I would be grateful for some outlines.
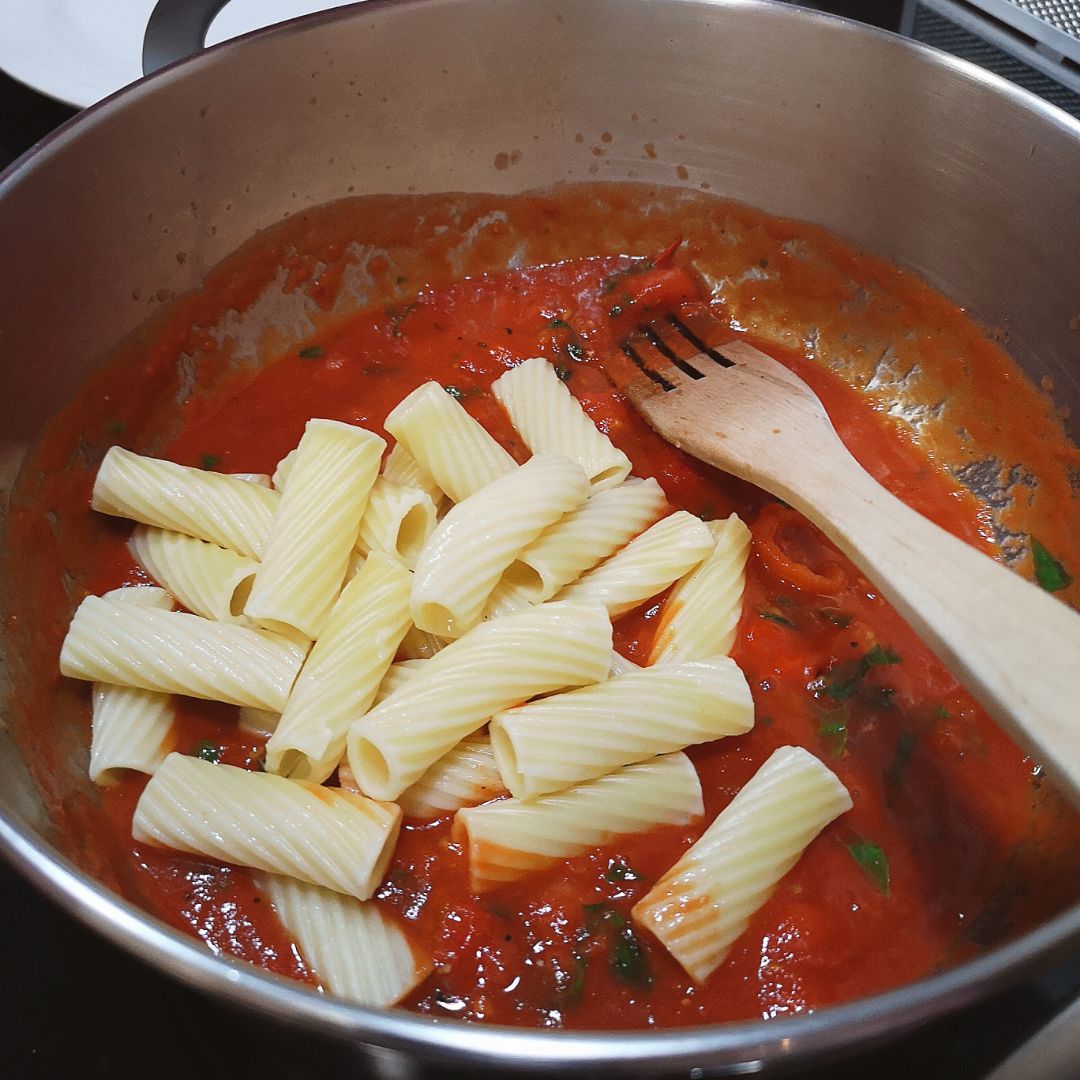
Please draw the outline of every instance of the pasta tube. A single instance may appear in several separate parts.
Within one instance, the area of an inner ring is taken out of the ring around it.
[[[419,780],[404,791],[397,801],[406,817],[428,820],[434,819],[464,807],[482,803],[506,792],[491,747],[490,739],[485,735],[474,735],[464,739],[426,770]]]
[[[610,558],[558,593],[557,600],[604,604],[612,618],[632,609],[645,600],[659,593],[702,561],[714,548],[713,538],[702,521],[685,511],[677,511],[659,521]]]
[[[780,880],[795,864],[806,847],[827,824],[852,807],[851,797],[834,774],[803,748],[788,746],[777,749],[689,850],[677,862],[632,909],[634,921],[652,931],[697,983],[703,983],[723,961],[731,945],[745,930],[754,912],[764,903]]]
[[[374,552],[342,592],[299,675],[280,720],[266,746],[266,771],[319,783],[328,778],[344,754],[349,723],[367,712],[410,622],[408,609],[411,575],[401,564],[381,552]]]
[[[64,676],[178,694],[281,712],[304,658],[306,649],[279,636],[178,612],[149,609],[90,595],[78,607],[61,649],[60,668]]]
[[[564,860],[615,841],[620,836],[644,832],[663,825],[684,825],[703,814],[702,793],[695,769],[685,754],[675,753],[632,765],[566,791],[526,801],[507,799],[456,812],[453,837],[465,846],[469,859],[472,890],[477,893],[524,877]]]
[[[611,627],[604,610],[596,605],[547,604],[484,623],[431,658],[414,677],[349,728],[347,761],[361,789],[376,798],[396,799],[434,763],[461,740],[481,727],[492,714],[537,694],[605,679],[611,656]]]
[[[131,537],[130,547],[140,565],[190,611],[209,619],[226,622],[244,622],[243,608],[258,565],[257,561],[233,551],[184,534],[147,526],[138,526]]]
[[[412,590],[412,615],[417,628],[442,636],[459,637],[479,622],[487,600],[507,565],[546,527],[580,505],[588,495],[588,482],[581,468],[567,458],[551,454],[539,454],[454,506],[438,525],[418,558]]]
[[[500,776],[515,798],[526,799],[604,775],[621,766],[726,736],[744,734],[753,726],[754,706],[746,678],[731,658],[719,658],[648,668],[566,693],[552,695],[494,715],[491,724],[491,741]]]
[[[324,989],[338,997],[371,1007],[385,1007],[397,1003],[430,973],[432,965],[413,950],[402,927],[375,901],[364,901],[294,879],[268,874],[261,882],[283,926],[294,939],[304,959]]]
[[[580,507],[545,529],[511,564],[504,573],[497,591],[523,603],[539,603],[552,597],[561,588],[621,548],[656,521],[667,509],[667,499],[655,480],[630,478],[618,486],[595,493]]]
[[[751,536],[748,528],[735,514],[725,520],[709,522],[707,526],[714,540],[714,548],[704,561],[677,582],[668,596],[659,623],[649,661],[653,664],[674,660],[689,660],[727,654],[733,645],[742,609],[742,597],[745,584],[745,569]]]
[[[419,555],[436,524],[436,506],[429,495],[419,488],[399,486],[380,477],[376,480],[360,523],[357,545],[357,550],[365,554],[371,551],[381,551],[397,559],[410,569],[414,569]]]
[[[409,453],[421,468],[452,501],[459,502],[516,467],[515,461],[467,411],[436,382],[432,381],[420,386],[399,403],[386,418],[383,426]]]
[[[533,453],[554,452],[567,456],[582,466],[594,492],[620,484],[630,474],[631,462],[589,418],[547,359],[536,357],[522,362],[494,381],[492,391],[509,416],[516,430]]]
[[[334,421],[312,419],[307,422],[267,544],[244,613],[267,629],[291,628],[310,638],[317,638],[341,589],[370,491],[374,483],[385,443],[378,435],[361,428]]]
[[[93,509],[202,539],[256,559],[261,557],[279,501],[277,493],[243,479],[139,455],[114,445],[106,454],[96,476],[91,503]]]
[[[152,774],[172,747],[172,726],[174,714],[171,694],[95,682],[92,691],[92,727],[89,776],[93,783],[104,785],[116,782],[118,770],[129,769]],[[107,594],[105,599],[168,611],[173,609],[173,599],[162,589],[150,586],[118,588]]]
[[[148,783],[135,808],[132,830],[134,840],[294,878],[367,900],[378,887],[395,846],[401,819],[400,808],[344,791],[175,754],[170,754]]]
[[[423,469],[402,443],[396,443],[391,449],[383,464],[382,475],[386,481],[405,487],[421,488],[430,498],[437,509],[445,497],[444,493],[428,472]]]

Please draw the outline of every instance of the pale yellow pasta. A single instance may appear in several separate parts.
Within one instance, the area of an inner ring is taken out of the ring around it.
[[[611,654],[611,627],[605,611],[596,605],[546,604],[484,623],[431,658],[420,672],[349,728],[348,763],[362,790],[377,798],[395,799],[459,741],[480,728],[493,713],[536,695],[569,686],[583,685],[606,678]]]
[[[135,528],[129,546],[141,566],[191,612],[209,619],[226,622],[244,622],[243,608],[258,565],[256,561],[231,550],[188,535],[141,524]]]
[[[119,770],[128,769],[152,774],[172,747],[172,726],[174,715],[171,695],[148,690],[117,686],[97,682],[92,687],[92,728],[89,776],[94,783],[105,785],[116,782]],[[173,610],[173,600],[164,590],[151,586],[117,588],[106,595],[107,599],[162,610]]]
[[[409,624],[410,574],[399,562],[380,552],[372,552],[361,571],[345,587],[334,606],[325,627],[300,672],[280,720],[266,745],[266,768],[269,772],[319,783],[329,777],[344,754],[349,723],[367,713]]]
[[[174,753],[169,755],[148,783],[136,805],[131,832],[135,840],[306,881],[362,899],[370,898],[380,883],[396,843],[401,820],[399,807],[336,789],[206,761]]]
[[[379,477],[372,488],[358,532],[357,550],[365,554],[371,551],[381,551],[397,559],[411,570],[415,568],[418,556],[436,525],[436,506],[429,495],[420,488],[401,486]]]
[[[406,817],[431,820],[465,807],[482,803],[507,792],[496,765],[489,736],[478,734],[464,739],[426,770],[419,780],[404,791],[397,801]]]
[[[364,901],[315,885],[276,875],[267,875],[259,882],[269,897],[281,923],[294,940],[304,960],[324,990],[340,998],[371,1007],[385,1007],[397,1003],[430,973],[432,961],[421,958],[392,914],[373,901]]]
[[[834,774],[808,751],[788,745],[775,751],[700,838],[633,908],[634,921],[652,931],[697,983],[702,983],[719,966],[754,914],[822,828],[852,806],[850,795]]]
[[[609,677],[613,678],[619,676],[627,674],[641,669],[639,665],[625,657],[616,651],[613,651],[611,661]]]
[[[674,753],[625,768],[559,793],[524,801],[509,798],[456,812],[453,837],[465,847],[469,860],[472,890],[476,893],[517,880],[629,834],[643,833],[662,825],[685,825],[703,813],[702,793],[695,769],[684,753]]]
[[[239,478],[139,455],[114,445],[104,457],[95,480],[91,504],[95,510],[196,537],[254,558],[261,557],[279,501],[277,493]]]
[[[707,526],[714,539],[714,548],[705,560],[676,583],[665,602],[649,659],[650,664],[728,654],[733,644],[742,610],[742,597],[745,584],[745,569],[751,536],[745,524],[734,514],[725,520],[709,522]]]
[[[384,428],[406,449],[419,465],[454,502],[459,502],[515,467],[515,461],[469,413],[435,381],[420,386],[399,403],[385,419]]]
[[[283,492],[288,476],[296,459],[298,448],[294,448],[287,453],[277,464],[274,472],[272,476],[272,485],[279,493]]]
[[[614,555],[557,594],[557,599],[603,604],[613,618],[629,610],[662,591],[702,561],[713,549],[713,539],[705,524],[692,514],[680,510],[663,518]]]
[[[398,662],[390,665],[378,687],[373,704],[377,704],[401,687],[423,668],[426,662],[424,659],[413,659]]]
[[[507,473],[454,506],[441,521],[419,555],[412,587],[412,618],[418,628],[443,636],[458,638],[480,621],[486,602],[504,570],[523,549],[548,526],[587,499],[588,481],[581,467],[563,456],[544,453]]]
[[[335,421],[311,419],[305,427],[254,583],[244,610],[247,616],[268,629],[292,628],[310,638],[317,638],[341,589],[370,491],[376,478],[384,441],[371,431]]]
[[[665,494],[654,479],[629,478],[618,486],[595,493],[581,506],[547,528],[514,560],[504,573],[496,592],[503,604],[539,603],[554,596],[558,590],[624,546],[664,514],[668,506]]]
[[[238,726],[244,731],[267,739],[275,730],[280,719],[280,713],[253,708],[249,706],[241,706],[238,710]]]
[[[235,472],[227,475],[253,483],[265,488],[270,488],[272,484],[270,475],[263,473]]]
[[[527,799],[605,775],[620,767],[700,743],[747,732],[753,726],[754,706],[747,681],[738,666],[727,656],[648,668],[573,691],[552,695],[494,715],[490,727],[492,747],[502,780],[516,798]]]
[[[226,702],[281,712],[305,655],[304,648],[279,636],[183,613],[145,608],[91,596],[80,603],[62,646],[60,665],[62,674],[71,677]]]
[[[437,509],[446,496],[432,477],[416,460],[403,444],[397,443],[391,449],[384,461],[381,475],[388,481],[402,486],[419,488],[427,493]]]
[[[514,427],[533,453],[554,452],[567,456],[582,466],[595,492],[614,486],[626,479],[631,469],[631,462],[590,419],[547,360],[537,357],[526,360],[512,368],[493,382],[492,391],[509,416]]]
[[[403,660],[411,660],[428,659],[434,656],[450,643],[450,639],[431,634],[414,626],[407,631],[399,649],[399,654]]]

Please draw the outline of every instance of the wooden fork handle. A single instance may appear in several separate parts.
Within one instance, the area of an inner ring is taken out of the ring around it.
[[[827,471],[808,466],[784,497],[827,534],[875,585],[977,699],[1035,760],[1040,762],[1076,804],[1080,805],[1080,616],[1073,609],[912,510],[873,479],[836,439],[840,449],[828,455]]]

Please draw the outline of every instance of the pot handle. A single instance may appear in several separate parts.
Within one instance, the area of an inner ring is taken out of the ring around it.
[[[229,0],[159,0],[149,18],[143,40],[142,60],[143,74],[148,75],[204,49],[206,35],[215,17]]]

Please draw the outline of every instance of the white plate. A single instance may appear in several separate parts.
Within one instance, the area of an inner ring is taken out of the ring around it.
[[[141,77],[142,35],[156,0],[0,0],[0,68],[17,80],[53,98],[80,107],[91,104]],[[208,45],[294,17],[344,4],[302,0],[233,0],[216,18],[207,37]]]

